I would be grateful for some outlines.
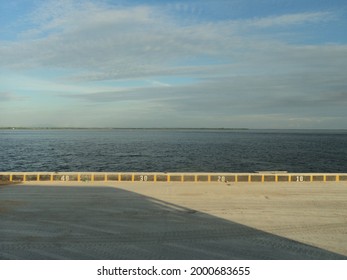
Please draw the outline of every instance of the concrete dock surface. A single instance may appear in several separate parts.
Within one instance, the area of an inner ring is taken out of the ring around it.
[[[30,182],[23,184],[9,184],[0,186],[0,259],[178,259],[347,259],[347,182],[254,183],[214,183],[92,182]]]

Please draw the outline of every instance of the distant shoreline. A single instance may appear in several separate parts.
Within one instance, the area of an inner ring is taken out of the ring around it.
[[[179,128],[181,127],[173,128],[129,128],[125,127],[123,128],[103,127],[97,128],[99,127],[0,127],[0,130],[249,130],[249,128]]]
[[[0,127],[0,130],[145,130],[168,131],[178,131],[176,130],[191,131],[250,131],[256,130],[265,131],[346,131],[346,128],[333,128],[335,129],[327,128],[241,128],[243,127],[237,128],[220,128],[216,127],[216,128],[211,127],[203,128],[205,127],[200,128],[194,127],[189,128],[187,127],[166,127],[168,128],[162,127],[163,128],[157,127],[146,127],[142,128],[122,127]]]

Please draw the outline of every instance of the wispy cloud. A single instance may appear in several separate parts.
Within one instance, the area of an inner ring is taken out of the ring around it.
[[[14,95],[8,92],[0,92],[0,102],[4,102],[9,101],[14,99]]]
[[[69,13],[62,18],[54,18],[43,27],[39,26],[35,29],[29,30],[30,34],[46,32],[49,27],[51,32],[41,38],[27,39],[20,42],[3,44],[0,51],[4,58],[0,65],[18,68],[45,67],[54,67],[73,68],[87,70],[98,70],[102,72],[110,72],[129,73],[152,71],[162,65],[169,65],[177,60],[181,61],[190,56],[203,55],[214,55],[220,52],[219,41],[222,34],[214,34],[215,29],[210,31],[204,31],[199,27],[181,28],[159,17],[147,7],[140,7],[113,11],[98,9]],[[56,32],[54,26],[60,27]]]
[[[244,23],[248,25],[261,28],[265,28],[281,26],[300,25],[310,23],[314,23],[327,22],[332,20],[336,20],[337,18],[336,14],[329,12],[305,12],[307,13],[302,13],[288,14],[276,16],[272,16],[247,20]]]
[[[237,61],[255,52],[260,52],[265,49],[270,53],[283,47],[283,43],[256,40],[244,34],[238,34],[237,25],[244,26],[270,27],[280,25],[310,23],[334,17],[331,13],[325,12],[294,14],[246,20],[195,24],[188,26],[182,26],[161,13],[156,9],[144,6],[112,9],[106,6],[97,6],[91,3],[87,5],[72,1],[50,1],[32,15],[32,19],[35,23],[34,27],[24,33],[26,38],[18,42],[3,42],[0,46],[1,61],[0,66],[18,69],[26,69],[44,67],[73,69],[87,77],[121,79],[154,76],[167,73],[172,74],[202,72],[211,65],[207,64],[194,68],[194,65],[183,65],[186,60],[193,59],[210,58],[228,63]],[[212,65],[212,71],[216,67]],[[29,36],[36,33],[34,37]]]
[[[23,96],[16,94],[12,92],[0,92],[0,103],[3,103],[13,101],[22,101],[28,99],[28,97]]]

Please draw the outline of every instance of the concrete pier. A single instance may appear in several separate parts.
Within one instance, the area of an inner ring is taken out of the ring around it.
[[[0,259],[347,259],[347,184],[338,174],[339,181],[316,181],[282,182],[277,179],[277,183],[252,181],[248,182],[216,181],[210,177],[210,181],[199,182],[194,175],[189,182],[182,181],[182,175],[176,175],[175,181],[167,181],[169,174],[162,178],[155,174],[147,181],[135,181],[137,174],[129,174],[117,181],[104,181],[106,177],[98,177],[96,173],[88,175],[87,180],[82,182],[82,173],[76,173],[77,181],[38,181],[34,179],[41,174],[24,174],[26,182],[9,182],[0,186]],[[304,175],[309,177],[327,175]],[[65,173],[56,176],[71,176]]]

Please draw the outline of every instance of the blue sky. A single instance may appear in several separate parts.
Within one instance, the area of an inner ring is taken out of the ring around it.
[[[260,128],[326,128],[347,129],[347,6],[346,1],[316,1],[249,0],[127,1],[16,0],[0,2],[0,126],[129,127],[237,127]]]

